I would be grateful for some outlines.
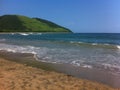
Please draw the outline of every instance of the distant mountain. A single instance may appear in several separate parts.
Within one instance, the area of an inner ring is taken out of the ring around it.
[[[25,16],[17,15],[2,15],[4,16],[0,16],[0,32],[70,32],[72,31],[66,28],[56,24],[50,21],[38,18],[30,18]]]

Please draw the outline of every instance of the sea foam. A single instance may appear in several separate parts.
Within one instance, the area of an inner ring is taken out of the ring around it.
[[[24,35],[25,36],[30,35],[26,33],[19,33],[20,35]]]
[[[115,46],[119,49],[120,49],[120,45]]]

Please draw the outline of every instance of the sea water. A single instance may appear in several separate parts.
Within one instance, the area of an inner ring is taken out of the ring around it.
[[[118,74],[120,74],[120,34],[116,33],[8,33],[6,34],[0,34],[0,50],[5,50],[9,52],[18,53],[16,52],[23,53],[31,53],[35,55],[36,60],[39,60],[44,62],[57,63],[62,63],[69,64],[73,65],[77,67],[90,68],[96,68],[102,70],[106,70],[113,73]]]

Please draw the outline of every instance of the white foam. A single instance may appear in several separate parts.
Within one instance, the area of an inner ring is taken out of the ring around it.
[[[115,64],[111,65],[113,64],[102,63],[102,65],[103,65],[105,69],[110,68],[116,68],[120,69],[120,66],[118,65],[113,65]]]
[[[75,43],[72,41],[70,41],[70,43]]]
[[[36,54],[34,50],[35,50],[35,47],[29,46],[24,46],[10,45],[4,44],[0,44],[0,50],[5,50],[10,52],[14,52],[27,53],[31,53]]]
[[[84,43],[82,42],[77,42],[80,43]]]
[[[33,53],[34,55],[35,60],[39,61],[37,55],[37,53]]]
[[[120,49],[120,45],[115,46],[119,49]]]
[[[16,53],[16,51],[12,49],[6,49],[0,48],[0,50],[7,50],[5,51]]]
[[[37,47],[31,46],[26,46],[26,47],[31,49],[35,49]]]
[[[99,45],[96,43],[92,43],[92,45]]]
[[[38,60],[37,55],[37,54],[36,50],[39,49],[39,48],[31,46],[22,46],[12,45],[4,44],[0,44],[0,50],[4,50],[9,52],[18,53],[29,53],[33,54],[35,59]]]
[[[71,64],[78,66],[80,66],[80,62],[79,64],[78,61],[72,61]]]
[[[12,49],[7,49],[8,52],[11,52],[16,53],[16,51]]]
[[[23,35],[26,36],[30,34],[26,33],[19,33],[21,35]]]
[[[14,35],[16,33],[11,33],[11,35]]]
[[[70,43],[79,43],[80,44],[84,42],[78,42],[70,41]]]
[[[34,33],[30,33],[28,34],[32,34]]]
[[[92,66],[90,65],[84,65],[81,67],[88,68],[92,68]]]

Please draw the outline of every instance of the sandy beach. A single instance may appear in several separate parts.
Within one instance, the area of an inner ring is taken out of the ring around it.
[[[69,75],[61,74],[63,73],[58,73],[51,71],[46,71],[39,68],[39,69],[34,67],[28,66],[24,65],[26,64],[21,64],[8,60],[1,58],[0,59],[0,90],[115,90],[110,87],[102,84],[100,84],[96,82],[92,82],[88,80],[80,79],[73,77]]]

